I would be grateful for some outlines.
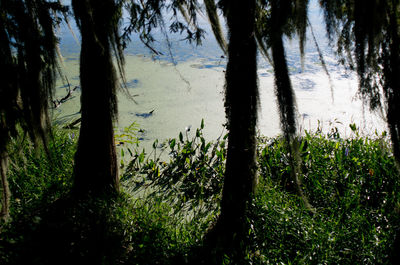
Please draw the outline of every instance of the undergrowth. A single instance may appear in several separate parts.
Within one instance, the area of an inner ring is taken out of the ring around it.
[[[201,247],[202,237],[218,214],[222,188],[226,150],[226,137],[222,136],[214,142],[207,142],[202,134],[203,122],[198,130],[182,134],[161,144],[155,143],[152,153],[139,152],[126,145],[119,148],[122,155],[131,155],[130,163],[121,163],[124,169],[121,179],[123,191],[119,196],[111,198],[93,198],[89,196],[84,200],[75,200],[69,192],[72,182],[73,155],[76,148],[76,132],[55,129],[54,138],[49,144],[50,155],[42,149],[34,150],[27,139],[15,140],[9,176],[12,195],[11,212],[11,222],[2,225],[0,236],[0,264],[70,264],[81,262],[89,264],[192,264],[197,257],[196,251]],[[329,134],[307,132],[297,139],[300,148],[302,188],[316,212],[308,211],[294,192],[287,188],[291,169],[287,147],[282,138],[259,138],[258,149],[259,183],[247,217],[250,227],[246,259],[249,264],[388,264],[396,232],[400,228],[399,213],[399,185],[398,174],[386,134],[378,135],[372,138],[360,136],[352,124],[353,136],[343,139],[335,129]],[[224,264],[230,264],[228,257]]]

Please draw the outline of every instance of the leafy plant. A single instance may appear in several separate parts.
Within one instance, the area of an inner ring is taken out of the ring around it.
[[[121,168],[125,167],[126,160],[133,156],[134,156],[135,150],[137,149],[139,142],[138,134],[139,128],[138,124],[135,121],[128,126],[121,129],[115,129],[115,133],[114,136],[115,142],[120,151],[120,164]],[[124,155],[128,152],[129,156]]]
[[[162,152],[168,152],[170,159],[169,163],[160,159],[161,155],[152,157],[150,154],[146,159],[146,152],[136,153],[128,166],[125,173],[121,178],[130,193],[147,193],[147,198],[158,198],[163,201],[168,201],[178,215],[184,209],[185,215],[190,211],[193,218],[198,217],[205,217],[217,210],[221,192],[226,152],[226,136],[219,137],[215,143],[207,142],[203,136],[204,121],[191,139],[186,130],[186,140],[181,132],[178,139],[170,139],[164,146]],[[155,155],[158,141],[153,144],[154,153]]]

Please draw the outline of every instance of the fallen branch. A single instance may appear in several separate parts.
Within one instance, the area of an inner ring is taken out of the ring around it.
[[[54,108],[58,108],[61,104],[67,101],[72,98],[72,92],[77,91],[75,90],[79,88],[79,86],[75,86],[71,91],[70,86],[68,86],[68,91],[67,95],[62,98],[59,100],[57,99],[53,100]]]
[[[76,125],[81,122],[82,118],[79,118],[69,124],[64,126],[63,128],[66,129],[71,129],[75,128]]]

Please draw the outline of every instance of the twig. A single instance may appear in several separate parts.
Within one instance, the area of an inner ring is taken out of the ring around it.
[[[73,129],[75,126],[76,125],[81,122],[82,118],[79,118],[69,124],[64,126],[63,128],[66,129]]]

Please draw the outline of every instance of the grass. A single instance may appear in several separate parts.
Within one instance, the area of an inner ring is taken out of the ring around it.
[[[10,155],[9,185],[12,193],[11,206],[11,218],[16,219],[19,214],[30,211],[34,208],[48,204],[61,197],[68,192],[71,187],[72,183],[73,158],[76,150],[77,140],[77,131],[68,131],[55,127],[53,131],[52,137],[48,143],[49,154],[48,155],[43,147],[35,149],[32,143],[27,139],[27,135],[22,135],[17,138],[12,140]]]
[[[260,186],[255,199],[253,211],[255,224],[257,246],[265,245],[263,257],[273,263],[312,264],[388,264],[396,231],[399,226],[398,204],[399,200],[399,188],[398,173],[385,134],[373,139],[359,136],[355,128],[353,138],[343,139],[337,135],[324,135],[319,132],[312,134],[307,133],[299,140],[302,160],[302,176],[303,188],[311,203],[316,209],[316,214],[310,214],[301,207],[301,202],[297,197],[286,191],[279,176],[288,174],[287,150],[280,139],[264,140],[260,147],[260,167],[263,182]]]
[[[73,132],[56,129],[54,140],[50,142],[50,155],[57,164],[50,162],[43,149],[35,152],[27,140],[15,140],[10,175],[10,186],[12,193],[11,213],[12,221],[3,225],[0,237],[0,264],[71,264],[81,260],[89,264],[191,264],[201,243],[202,236],[218,214],[226,151],[226,137],[221,137],[215,142],[207,142],[202,135],[203,123],[192,137],[183,134],[162,144],[163,148],[148,154],[123,147],[133,155],[129,163],[124,164],[124,173],[121,177],[123,191],[118,198],[73,200],[70,194],[73,155],[76,147],[76,137],[71,136]],[[302,205],[302,201],[288,187],[290,172],[288,151],[282,138],[259,138],[258,152],[259,184],[247,217],[251,225],[246,251],[248,264],[388,264],[396,232],[400,228],[399,207],[400,183],[388,140],[385,134],[369,138],[360,136],[352,124],[353,137],[342,139],[336,130],[329,134],[307,132],[299,139],[303,190],[316,212],[312,213]],[[160,151],[169,154],[170,161],[162,161]],[[231,264],[227,258],[224,264]]]

